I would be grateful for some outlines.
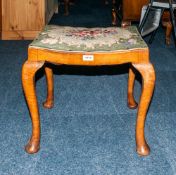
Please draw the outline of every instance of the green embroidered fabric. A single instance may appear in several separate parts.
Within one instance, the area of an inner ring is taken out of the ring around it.
[[[39,48],[58,51],[87,52],[102,52],[113,51],[133,49],[142,48],[147,48],[147,45],[142,38],[138,32],[137,28],[134,26],[127,27],[125,28],[117,27],[95,28],[73,27],[66,26],[46,25],[42,32],[40,32],[36,39],[28,46],[34,48]]]

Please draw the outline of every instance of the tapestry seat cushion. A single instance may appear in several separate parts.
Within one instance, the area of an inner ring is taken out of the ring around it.
[[[73,27],[65,26],[47,25],[39,34],[35,40],[29,45],[29,47],[36,48],[52,50],[56,51],[77,52],[112,52],[121,50],[134,49],[143,48],[147,48],[147,45],[143,40],[138,32],[137,28],[134,26],[132,26],[124,28],[119,27],[93,28]]]

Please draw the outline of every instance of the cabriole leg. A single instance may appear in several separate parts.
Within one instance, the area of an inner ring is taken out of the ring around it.
[[[38,62],[30,61],[26,61],[23,66],[22,71],[22,83],[24,92],[29,109],[31,117],[32,123],[32,133],[31,138],[30,138],[28,143],[25,148],[26,152],[32,154],[32,153],[36,153],[39,150],[40,146],[40,120],[38,106],[36,94],[35,85],[35,74],[44,64],[44,62]]]
[[[133,95],[134,91],[134,87],[135,75],[132,69],[130,68],[129,67],[129,71],[128,84],[128,107],[132,109],[135,109],[137,106],[137,104],[134,98],[134,93]]]
[[[45,67],[46,80],[47,84],[47,98],[45,102],[43,104],[44,107],[49,109],[53,107],[54,101],[54,94],[53,96],[54,92],[53,77],[53,72],[51,68],[47,67]]]
[[[145,125],[146,114],[151,100],[154,88],[155,82],[155,72],[153,67],[152,64],[148,63],[144,64],[132,64],[140,73],[142,77],[142,91],[140,99],[137,117],[136,126],[136,139],[137,153],[140,155],[145,156],[149,154],[150,152],[149,146],[148,145],[145,139],[144,129]]]

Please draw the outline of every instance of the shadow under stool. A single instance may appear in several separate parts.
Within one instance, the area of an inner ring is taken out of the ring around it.
[[[144,156],[149,154],[150,150],[145,138],[144,129],[146,116],[153,92],[155,83],[155,70],[149,59],[149,50],[146,44],[141,37],[134,25],[126,28],[115,27],[97,28],[93,28],[73,27],[63,26],[47,25],[34,41],[28,46],[28,58],[22,68],[22,83],[24,92],[30,113],[32,124],[32,134],[25,148],[26,152],[31,153],[36,153],[40,147],[40,119],[35,87],[35,75],[38,70],[44,66],[46,75],[47,85],[47,97],[44,103],[44,108],[52,108],[54,103],[54,92],[53,73],[52,68],[48,67],[45,63],[51,63],[61,65],[95,66],[111,65],[115,65],[129,63],[130,65],[129,69],[128,88],[127,92],[128,94],[128,106],[133,109],[137,107],[137,104],[134,98],[133,92],[134,90],[135,74],[136,70],[141,74],[142,80],[142,90],[139,102],[137,115],[136,128],[136,149],[138,154]]]

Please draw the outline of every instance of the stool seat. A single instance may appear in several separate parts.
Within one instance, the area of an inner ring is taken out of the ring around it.
[[[65,26],[47,25],[34,41],[31,43],[29,47],[34,48],[40,48],[58,51],[63,51],[86,52],[112,52],[122,50],[132,49],[139,48],[147,48],[146,44],[138,32],[137,28],[134,26],[129,27],[125,28],[116,27],[96,28],[73,27]]]

